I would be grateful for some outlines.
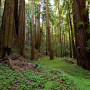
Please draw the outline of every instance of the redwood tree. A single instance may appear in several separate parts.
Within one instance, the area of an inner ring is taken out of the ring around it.
[[[47,21],[47,25],[48,37],[48,45],[49,51],[50,59],[53,59],[53,53],[51,41],[50,31],[49,20],[49,11],[48,4],[48,0],[46,0],[46,13]]]
[[[23,55],[24,55],[25,45],[25,0],[20,0],[19,14],[18,27],[18,32],[19,44],[20,54]]]
[[[87,43],[85,43],[89,40],[87,39],[90,39],[89,37],[87,37],[86,31],[88,24],[88,16],[85,2],[87,1],[85,0],[73,0],[74,2],[74,4],[76,16],[77,29],[78,29],[77,33],[78,43],[77,41],[78,45],[76,48],[77,48],[77,64],[82,67],[86,69],[90,69],[90,49],[88,52],[86,49]],[[90,32],[89,35],[90,37]]]
[[[10,54],[11,50],[13,46],[14,39],[15,25],[14,12],[14,7],[15,5],[14,0],[5,0],[4,11],[2,19],[1,33],[1,43],[2,53],[2,57],[4,57],[6,53],[9,54]]]
[[[35,57],[34,52],[34,0],[32,0],[32,38],[31,42],[32,40],[31,47],[31,59],[32,61]]]
[[[40,40],[41,42],[40,37],[40,2],[38,5],[38,28],[36,27],[37,28],[36,31],[36,50],[37,48],[40,53]]]
[[[18,0],[14,0],[15,2],[15,14],[14,12],[15,18],[15,22],[16,34],[18,37]]]
[[[1,21],[1,0],[0,0],[0,21]],[[0,37],[0,54],[1,54],[1,37]],[[0,28],[0,31],[1,31],[1,28]],[[1,26],[0,27],[1,27]],[[0,35],[1,36],[1,35]],[[1,55],[0,56],[1,56]]]

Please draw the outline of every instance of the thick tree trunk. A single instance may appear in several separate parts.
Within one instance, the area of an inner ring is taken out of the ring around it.
[[[15,0],[15,23],[16,33],[18,37],[18,0]]]
[[[34,60],[35,56],[34,51],[34,0],[32,0],[32,37],[31,50],[31,60]]]
[[[48,36],[48,46],[49,50],[50,60],[53,59],[53,52],[51,42],[50,30],[49,23],[49,15],[48,4],[48,0],[46,0],[46,12],[47,20],[47,24]]]
[[[13,46],[14,39],[15,25],[14,12],[14,7],[15,5],[14,0],[5,0],[4,12],[3,15],[2,20],[1,33],[1,41],[2,53],[2,57],[4,57],[6,53],[9,54],[10,54],[11,50]]]
[[[84,8],[86,8],[85,3],[86,0],[74,0],[74,4],[76,15],[76,20],[78,28],[78,39],[77,54],[77,64],[82,67],[86,69],[90,69],[90,56],[89,55],[90,53],[86,51],[86,43],[88,39],[87,37],[86,30],[88,23],[88,18],[87,20],[88,15],[87,14],[87,10]]]
[[[25,0],[20,0],[20,6],[19,11],[19,15],[18,28],[18,34],[19,42],[20,54],[23,55],[24,55],[25,47]]]

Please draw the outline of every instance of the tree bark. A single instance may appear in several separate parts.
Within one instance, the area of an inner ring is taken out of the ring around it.
[[[18,37],[18,0],[15,0],[15,22],[16,34]]]
[[[73,30],[71,17],[70,10],[70,6],[69,8],[70,4],[68,4],[69,16],[69,20],[71,33],[72,41],[72,52],[74,59],[75,57],[75,48],[74,39]],[[71,3],[71,2],[70,1],[70,3]]]
[[[58,8],[59,20],[59,26],[61,23],[60,19],[61,21],[60,10],[60,3],[59,2],[61,1],[58,0]],[[62,58],[62,47],[61,38],[62,40],[61,36],[62,38],[61,33],[61,26],[59,27],[60,31],[60,45],[61,49],[60,47],[61,55]]]
[[[50,60],[53,59],[53,53],[51,41],[50,31],[49,22],[49,13],[48,4],[48,0],[46,0],[46,12],[47,20],[47,24],[48,36],[48,46],[49,50]]]
[[[38,47],[39,48],[37,48],[40,53],[40,3],[38,6],[39,15],[38,13],[38,33],[37,31],[38,36],[37,34],[38,38],[37,36],[38,40],[37,43]]]
[[[70,23],[70,27],[72,40],[72,48],[73,56],[75,59],[75,49],[74,40],[73,31],[71,19],[70,14],[69,15]]]
[[[0,26],[0,59],[1,57],[1,24]],[[0,22],[1,20],[1,0],[0,1]]]
[[[18,34],[19,42],[20,54],[24,56],[25,46],[25,0],[20,0],[20,3],[19,14],[18,27]]]
[[[77,59],[77,55],[76,48],[78,45],[77,41],[78,43],[77,34],[78,33],[76,20],[76,16],[74,4],[73,2],[72,7],[73,19],[74,29],[75,41],[75,51],[76,55],[75,53],[75,59]]]
[[[86,31],[88,24],[88,18],[87,20],[88,17],[86,8],[85,3],[86,0],[74,0],[74,4],[76,16],[76,20],[78,28],[78,37],[77,35],[78,40],[77,53],[77,64],[82,67],[86,69],[90,69],[90,54],[89,56],[90,52],[90,51],[88,52],[87,53],[86,48],[87,44],[86,43],[88,39],[87,36]]]
[[[14,39],[15,25],[14,12],[14,7],[15,5],[14,0],[5,0],[4,11],[2,19],[1,33],[1,43],[2,53],[2,57],[4,57],[6,53],[9,54],[10,54],[11,50],[13,46]]]
[[[71,38],[70,27],[69,28],[69,40],[70,52],[70,58],[72,58],[72,49]]]
[[[32,0],[32,37],[31,50],[31,60],[34,60],[35,56],[34,51],[34,0]]]

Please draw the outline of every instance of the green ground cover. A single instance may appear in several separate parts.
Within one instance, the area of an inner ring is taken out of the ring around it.
[[[77,63],[75,59],[66,57],[65,58],[61,58],[58,57],[54,58],[54,60],[49,60],[49,58],[44,58],[43,60],[43,58],[38,61],[37,63],[47,66],[50,66],[48,67],[53,68],[57,70],[61,70],[63,73],[64,74],[70,79],[73,80],[76,85],[80,88],[82,89],[80,90],[90,90],[90,71],[86,70],[85,70],[82,68],[77,66],[76,63]],[[75,64],[72,64],[65,61],[68,60],[75,62],[73,63]]]
[[[13,70],[7,65],[5,64],[1,64],[0,67],[0,90],[15,90],[13,89],[20,90],[90,90],[90,71],[86,70],[85,70],[81,68],[76,65],[76,60],[72,59],[67,57],[68,58],[54,58],[54,60],[49,60],[49,58],[47,57],[45,58],[41,58],[41,59],[37,61],[33,61],[33,63],[38,64],[37,69],[37,71],[33,71],[27,70],[22,72],[22,74],[19,74]],[[71,61],[75,63],[73,64],[66,62],[66,60],[70,60]]]

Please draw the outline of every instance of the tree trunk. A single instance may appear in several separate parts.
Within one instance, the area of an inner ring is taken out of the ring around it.
[[[18,32],[19,30],[18,34],[19,42],[20,54],[23,55],[24,55],[25,47],[25,0],[20,0],[20,6],[19,11],[19,15],[18,28]]]
[[[35,57],[34,52],[34,0],[32,0],[32,37],[31,50],[31,60],[34,60]]]
[[[69,46],[70,46],[70,58],[72,58],[72,44],[71,44],[71,34],[69,29]],[[70,29],[70,28],[69,28]]]
[[[0,21],[1,19],[1,0],[0,1]]]
[[[56,48],[55,52],[56,58],[58,56],[57,53],[57,38],[56,34],[57,36],[56,30],[57,30],[55,26],[55,47],[56,45],[55,49]]]
[[[48,44],[49,50],[50,60],[53,59],[53,52],[51,42],[50,30],[49,21],[49,15],[48,4],[48,0],[46,0],[46,12],[47,20],[47,24],[48,36]]]
[[[37,42],[38,46],[38,50],[40,53],[40,3],[38,6],[39,15],[38,13],[38,33],[37,31],[38,35],[37,34],[38,38],[37,36],[38,39],[38,44]]]
[[[40,29],[40,47],[42,44],[42,39],[43,41],[42,37],[43,39],[43,35],[44,23],[44,16],[42,14],[42,29]]]
[[[29,29],[28,32],[26,34],[26,43],[28,47],[29,45],[29,37],[30,39],[29,34]]]
[[[15,0],[15,22],[16,34],[18,37],[18,0]]]
[[[86,69],[90,69],[90,54],[89,56],[90,52],[90,50],[88,53],[86,50],[86,45],[87,47],[86,43],[88,39],[87,37],[86,30],[88,25],[88,21],[87,17],[88,19],[87,10],[84,8],[86,8],[85,3],[86,0],[74,0],[74,4],[76,15],[76,20],[78,28],[78,37],[77,35],[78,40],[77,53],[77,64],[82,67]]]
[[[0,25],[0,59],[1,57],[1,23]],[[1,21],[1,0],[0,1],[0,23]]]
[[[13,46],[14,39],[15,25],[14,12],[14,7],[15,5],[14,0],[5,0],[4,12],[3,15],[2,20],[1,33],[1,41],[2,53],[2,57],[4,57],[6,53],[9,54],[10,54],[11,50]]]
[[[64,56],[65,58],[66,50],[65,39],[65,31],[64,33],[64,37],[63,35],[64,41]]]
[[[46,55],[48,55],[48,32],[46,27]],[[47,25],[47,24],[46,23],[46,25]]]
[[[60,26],[61,22],[60,19],[61,21],[60,10],[60,1],[58,0],[58,8],[59,20],[59,24]],[[60,45],[61,49],[60,47],[61,55],[62,58],[62,47],[61,38],[62,40],[61,36],[62,38],[61,33],[61,26],[59,27],[60,31]]]
[[[73,30],[71,18],[70,11],[69,3],[68,5],[69,15],[69,20],[71,33],[72,41],[72,50],[73,56],[75,59],[75,50],[74,39]]]
[[[62,34],[61,28],[60,26],[60,44],[61,50],[60,48],[61,54],[61,58],[62,56],[62,37],[61,32]]]
[[[71,17],[69,13],[70,25],[70,27],[72,40],[72,48],[73,56],[75,59],[75,50],[74,41],[73,30],[72,26]]]
[[[73,18],[74,29],[75,41],[75,51],[76,55],[75,53],[75,58],[76,60],[77,56],[76,48],[78,45],[77,41],[78,43],[77,35],[78,31],[77,28],[76,17],[74,4],[73,2],[72,6]]]

